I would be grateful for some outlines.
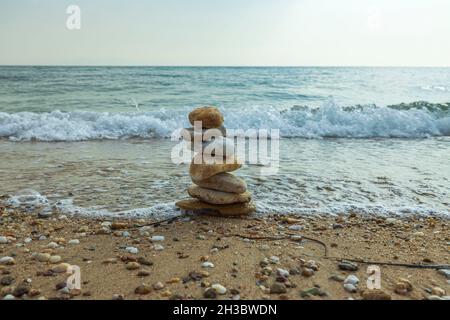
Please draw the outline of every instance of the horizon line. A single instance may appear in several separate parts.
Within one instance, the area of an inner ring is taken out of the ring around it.
[[[130,65],[123,64],[0,64],[0,67],[151,67],[155,68],[159,67],[163,68],[168,67],[191,68],[450,68],[450,65],[162,65],[128,64]]]

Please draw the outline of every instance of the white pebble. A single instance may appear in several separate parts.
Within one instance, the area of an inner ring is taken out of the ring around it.
[[[14,258],[8,256],[0,258],[0,264],[7,265],[15,264],[13,263],[15,262]]]
[[[280,262],[280,258],[276,256],[271,256],[269,259],[271,263],[276,264]]]
[[[358,285],[359,281],[359,279],[354,275],[350,275],[345,279],[344,283],[347,284],[351,284],[355,286]]]
[[[43,241],[47,239],[47,237],[43,235],[38,238],[40,239],[38,240]]]
[[[292,225],[287,228],[290,230],[295,231],[299,231],[303,229],[303,227],[299,225]]]
[[[0,244],[7,244],[9,241],[5,236],[0,236]]]
[[[59,256],[55,255],[56,256],[51,256],[49,262],[52,263],[58,263],[63,259]]]
[[[352,284],[351,283],[348,283],[344,284],[344,289],[349,292],[352,293],[353,293],[357,292],[357,288]]]
[[[124,231],[123,233],[122,231],[122,237],[130,237],[130,233],[128,231]]]
[[[13,295],[9,294],[7,295],[2,299],[5,300],[15,300],[15,297]]]
[[[127,247],[125,250],[129,253],[136,254],[140,251],[135,247]]]
[[[281,268],[277,268],[277,271],[278,275],[279,275],[286,278],[287,277],[289,276],[289,271]]]
[[[210,287],[215,290],[217,294],[222,295],[226,294],[227,290],[225,287],[220,284],[214,284]]]
[[[448,279],[450,279],[450,269],[442,269],[438,270],[438,272],[439,273],[444,276]]]
[[[165,237],[163,236],[152,236],[151,239],[151,241],[156,242],[160,241],[164,241],[165,239]]]
[[[154,250],[159,251],[160,251],[164,250],[164,246],[160,245],[161,244],[157,244],[153,246]]]
[[[201,267],[206,268],[214,268],[214,264],[210,262],[206,261],[207,262],[203,262],[201,265]]]
[[[80,244],[80,241],[77,239],[73,239],[69,241],[68,244],[72,245],[76,245]]]
[[[59,247],[59,246],[58,244],[54,242],[50,242],[47,246],[49,248],[54,249]]]
[[[32,238],[29,237],[23,240],[25,241],[23,242],[27,243],[31,243],[32,242]]]

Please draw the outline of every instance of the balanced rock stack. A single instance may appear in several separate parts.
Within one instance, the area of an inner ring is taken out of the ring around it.
[[[183,210],[191,211],[198,213],[210,214],[224,216],[240,216],[247,215],[255,211],[255,206],[252,200],[251,194],[247,191],[247,186],[244,180],[230,173],[242,167],[242,165],[234,153],[234,142],[226,138],[226,130],[223,126],[224,121],[223,116],[217,108],[213,107],[203,107],[194,110],[189,115],[189,120],[193,127],[196,122],[201,122],[202,126],[202,143],[201,150],[192,149],[199,152],[194,157],[191,163],[189,172],[193,183],[188,189],[188,193],[194,199],[183,200],[176,203],[176,205]],[[194,128],[185,129],[189,134],[183,135],[189,137],[193,149],[195,134],[200,134],[194,131]],[[215,138],[209,141],[207,133],[209,129],[215,129]],[[204,152],[207,146],[212,146],[208,149],[214,150],[212,156]]]

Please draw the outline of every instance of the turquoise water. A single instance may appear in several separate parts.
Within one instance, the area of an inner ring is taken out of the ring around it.
[[[422,101],[437,103],[450,102],[450,68],[251,68],[127,67],[0,67],[0,110],[8,112],[48,112],[56,110],[67,111],[132,111],[136,101],[142,111],[153,111],[160,108],[176,109],[191,108],[201,104],[213,104],[225,109],[258,106],[265,107],[290,108],[297,105],[319,106],[332,96],[337,105],[346,106],[372,104],[383,106]]]
[[[415,138],[450,135],[450,68],[256,68],[96,67],[0,67],[0,137],[17,141],[29,140],[48,141],[75,141],[96,139],[151,138],[169,137],[171,132],[178,128],[187,126],[186,114],[196,106],[209,104],[216,105],[224,112],[232,128],[279,128],[284,137],[320,138],[327,137],[368,138],[378,137]]]

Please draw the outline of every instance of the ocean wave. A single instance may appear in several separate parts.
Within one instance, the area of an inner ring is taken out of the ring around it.
[[[418,102],[381,107],[371,105],[339,106],[330,101],[319,107],[295,106],[288,109],[255,106],[223,110],[228,128],[233,129],[280,129],[282,137],[319,138],[423,138],[433,136],[450,136],[450,103],[436,104],[425,102]],[[173,110],[161,109],[156,111],[128,112],[90,112],[80,111],[66,112],[56,111],[44,113],[30,112],[10,113],[0,112],[0,138],[16,141],[80,141],[106,139],[150,138],[169,138],[175,130],[188,126],[187,115],[191,108]]]

